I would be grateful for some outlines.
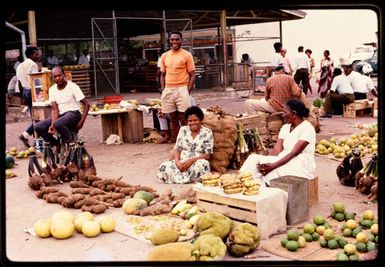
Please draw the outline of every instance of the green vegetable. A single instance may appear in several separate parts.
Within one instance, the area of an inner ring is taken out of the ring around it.
[[[15,162],[14,157],[10,155],[6,155],[5,160],[6,169],[9,169],[14,167]]]
[[[195,250],[193,253],[197,256],[197,260],[200,261],[206,261],[221,260],[225,255],[227,248],[221,238],[213,234],[207,234],[199,236],[195,241],[194,244]]]

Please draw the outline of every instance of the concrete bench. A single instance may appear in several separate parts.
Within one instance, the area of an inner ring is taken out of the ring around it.
[[[374,108],[375,110],[375,105],[373,100],[364,99],[362,100],[356,100],[353,102],[347,105],[343,105],[343,117],[352,118],[360,117],[364,116],[364,113],[365,109],[371,109],[371,114],[373,117],[375,113]]]

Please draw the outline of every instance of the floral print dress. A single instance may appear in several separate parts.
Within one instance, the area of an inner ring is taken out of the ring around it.
[[[182,126],[178,134],[175,146],[175,149],[181,151],[180,160],[183,161],[204,154],[211,154],[213,151],[214,142],[212,130],[201,125],[200,131],[197,136],[193,139],[191,129],[187,126]],[[157,173],[157,179],[161,182],[170,184],[173,183],[182,184],[194,182],[203,174],[210,172],[210,168],[209,161],[204,159],[199,159],[193,163],[189,169],[183,172],[178,169],[174,160],[164,162],[160,166]]]

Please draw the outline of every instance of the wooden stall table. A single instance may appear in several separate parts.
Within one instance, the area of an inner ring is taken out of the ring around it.
[[[135,109],[113,109],[109,110],[101,110],[92,112],[91,110],[88,115],[100,115],[101,117],[102,130],[103,142],[112,134],[116,134],[120,137],[121,141],[127,143],[131,143],[142,142],[144,137],[143,126],[143,112]]]
[[[197,196],[197,203],[198,207],[207,211],[216,211],[221,213],[236,221],[247,222],[257,225],[261,233],[261,239],[267,239],[272,235],[286,230],[286,212],[288,200],[288,193],[282,189],[269,187],[260,187],[260,190],[258,194],[248,196],[241,193],[233,194],[227,194],[219,187],[204,186],[203,184],[197,183],[192,186]]]
[[[52,109],[50,103],[47,101],[43,102],[32,102],[32,119],[35,121],[40,121],[49,118],[51,118],[51,111]]]

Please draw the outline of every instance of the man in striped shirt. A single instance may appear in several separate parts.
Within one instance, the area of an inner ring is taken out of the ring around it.
[[[289,99],[301,97],[302,91],[295,82],[293,77],[289,75],[285,74],[283,66],[278,66],[275,70],[275,75],[274,75],[266,80],[266,87],[265,98],[257,99],[249,99],[245,102],[247,114],[250,115],[257,115],[258,111],[268,113],[273,113],[277,112],[282,111],[285,104]]]

